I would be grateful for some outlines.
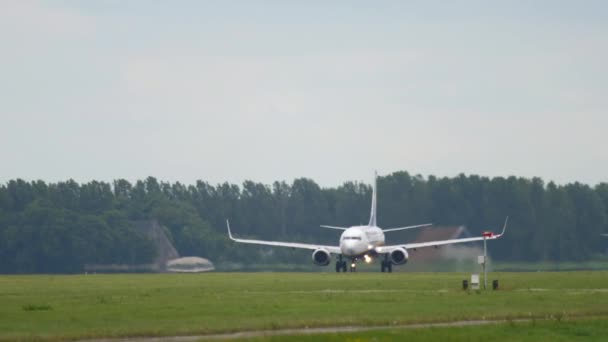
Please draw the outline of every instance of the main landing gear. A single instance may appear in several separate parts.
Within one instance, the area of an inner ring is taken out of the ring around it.
[[[335,266],[336,272],[347,272],[347,263],[343,258],[341,254],[336,262]],[[392,262],[389,260],[388,255],[385,255],[384,260],[381,261],[381,272],[385,272],[392,273]],[[357,266],[355,260],[357,259],[353,259],[350,265],[349,271],[352,272],[356,272],[356,270]]]
[[[337,260],[336,263],[336,272],[341,272],[339,271],[346,272],[347,270],[346,260],[345,262],[344,260],[343,262],[342,257],[340,254],[338,262]]]
[[[392,264],[390,260],[388,258],[388,254],[385,254],[385,257],[383,261],[382,259],[381,266],[381,272],[387,272],[391,273],[392,271]]]

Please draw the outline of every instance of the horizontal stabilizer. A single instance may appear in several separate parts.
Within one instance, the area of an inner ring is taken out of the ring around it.
[[[417,228],[425,227],[434,225],[432,224],[434,223],[429,223],[425,224],[417,225],[402,227],[394,228],[384,229],[381,231],[386,232],[402,230]]]
[[[325,225],[321,225],[320,227],[325,228],[341,230],[346,230],[349,228],[345,227],[329,226]]]

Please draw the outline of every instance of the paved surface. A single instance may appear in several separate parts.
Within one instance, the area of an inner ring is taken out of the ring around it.
[[[238,338],[245,338],[284,335],[307,334],[330,333],[355,332],[384,329],[408,329],[438,327],[454,327],[484,325],[506,323],[508,320],[472,320],[470,321],[459,321],[440,323],[428,323],[384,326],[346,326],[332,327],[310,328],[284,329],[270,330],[246,331],[231,333],[203,335],[183,336],[149,337],[117,338],[110,338],[81,340],[78,342],[189,342],[203,340],[228,340]],[[519,319],[510,321],[514,322],[527,322],[532,320],[526,319]]]

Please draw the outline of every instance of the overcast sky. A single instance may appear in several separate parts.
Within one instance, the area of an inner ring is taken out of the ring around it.
[[[454,176],[461,172],[489,176],[538,176],[561,183],[577,181],[592,184],[608,180],[608,1],[298,1],[60,1],[0,0],[0,183],[16,178],[56,181],[72,178],[78,181],[125,179],[136,180],[151,175],[163,180],[192,183],[196,180],[241,183],[245,178],[266,183],[308,176],[324,186],[334,186],[348,180],[371,181],[374,169],[384,174],[400,170],[423,175]]]

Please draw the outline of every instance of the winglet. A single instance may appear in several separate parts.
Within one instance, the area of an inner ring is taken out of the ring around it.
[[[235,240],[232,235],[231,232],[228,218],[226,221],[227,225],[228,234],[230,239],[233,240]]]
[[[506,230],[507,225],[509,217],[508,215],[505,220],[501,234],[500,234],[501,236],[504,235],[504,234]]]

